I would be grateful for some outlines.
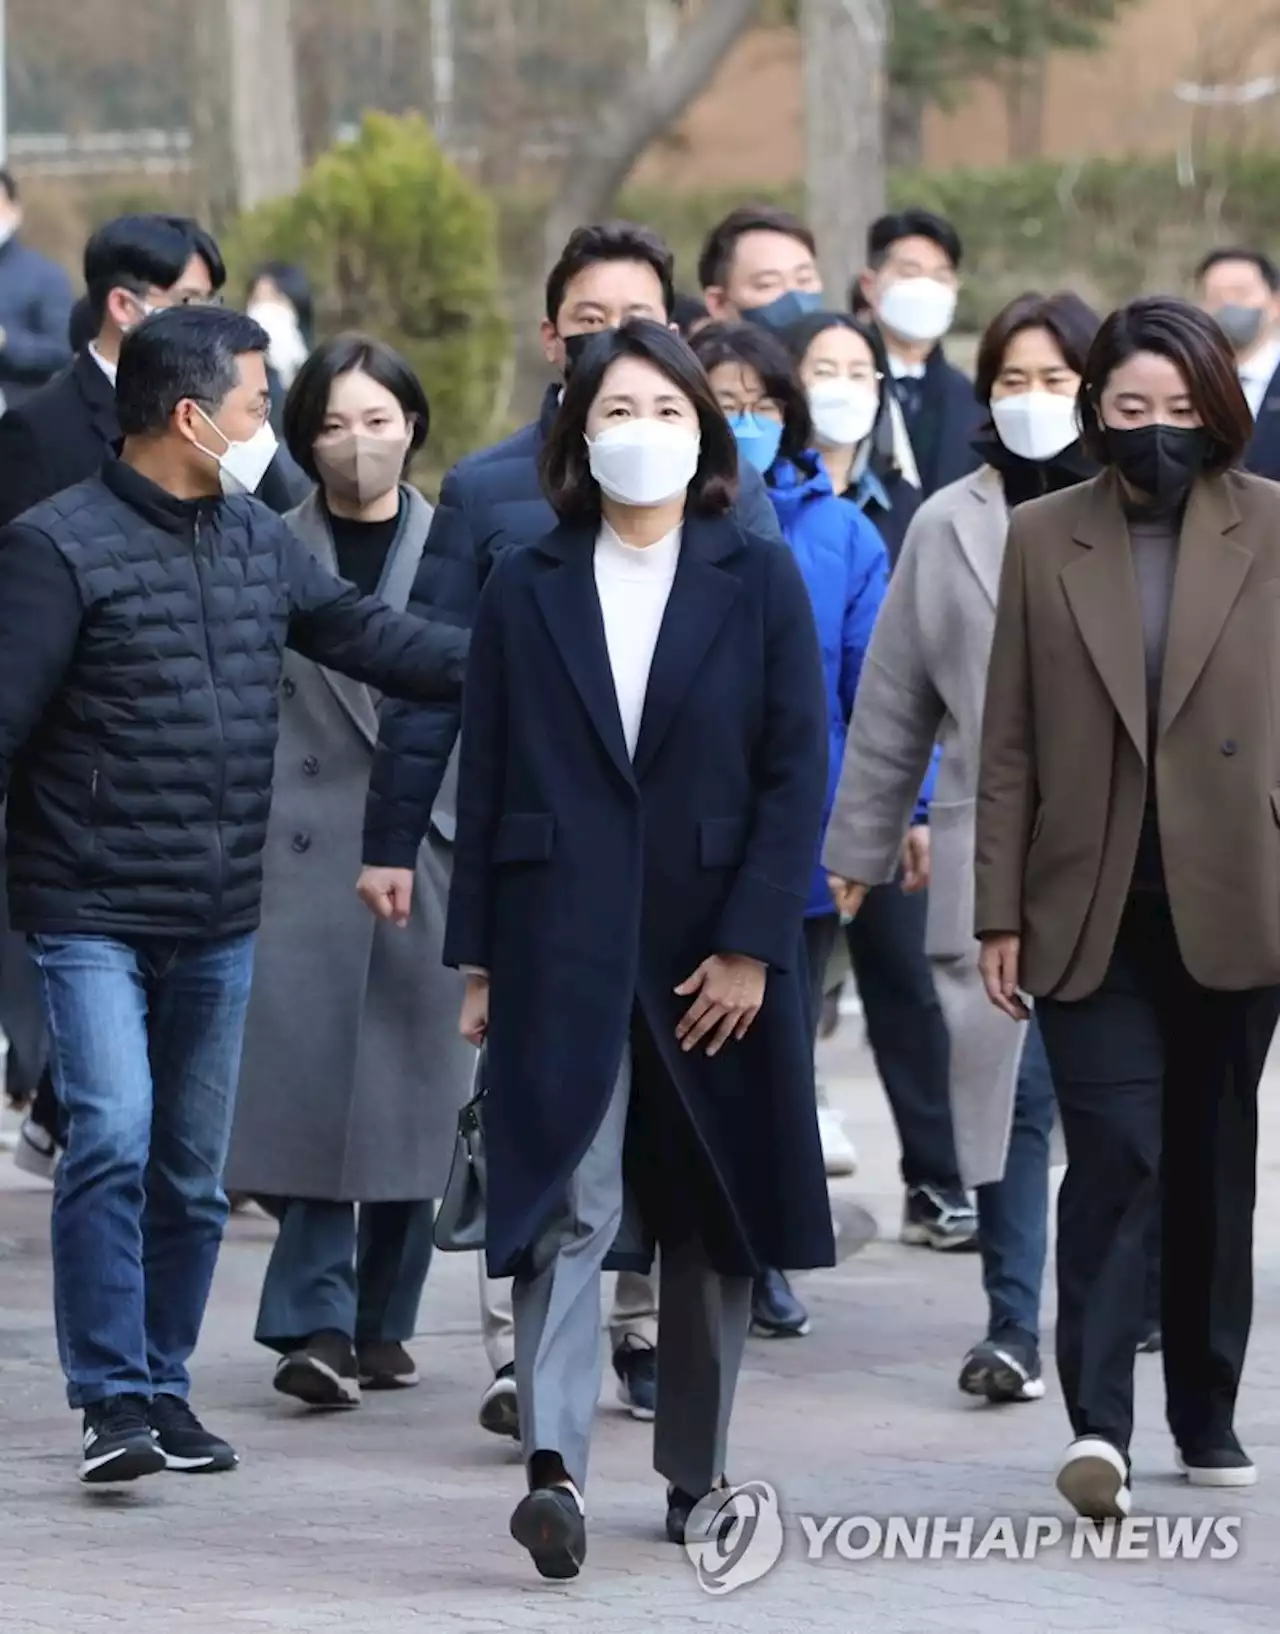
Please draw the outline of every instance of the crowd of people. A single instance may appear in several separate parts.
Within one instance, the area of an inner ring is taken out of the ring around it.
[[[827,1176],[854,1173],[858,1157],[814,1070],[842,950],[900,1141],[903,1244],[980,1256],[987,1307],[958,1371],[959,1390],[997,1404],[1037,1401],[1051,1170],[1061,1140],[1055,1350],[1072,1436],[1057,1486],[1082,1516],[1128,1514],[1135,1354],[1163,1348],[1169,1426],[1187,1479],[1218,1488],[1257,1478],[1233,1421],[1249,1328],[1258,1084],[1280,1010],[1280,671],[1280,270],[1259,250],[1221,247],[1197,268],[1199,301],[1144,296],[1104,319],[1073,291],[1022,293],[989,321],[971,380],[946,357],[964,265],[955,227],[921,208],[877,220],[849,296],[824,289],[811,226],[779,208],[741,207],[710,232],[687,295],[664,242],[635,222],[580,226],[548,276],[541,340],[551,377],[537,420],[449,471],[433,508],[408,478],[431,433],[429,385],[377,335],[318,336],[311,291],[296,267],[264,265],[232,307],[216,241],[185,217],[126,215],[97,229],[84,252],[84,296],[18,240],[17,187],[0,177],[0,768],[8,894],[0,998],[24,1167],[53,1177],[54,1316],[69,1405],[83,1412],[83,1481],[231,1470],[239,1456],[190,1406],[190,1370],[232,1195],[252,1199],[278,1223],[256,1323],[276,1391],[319,1410],[418,1382],[412,1340],[464,1115],[483,1134],[482,1427],[519,1441],[527,1483],[510,1525],[543,1577],[573,1578],[585,1561],[588,1454],[607,1342],[621,1404],[652,1430],[672,1541],[728,1475],[729,1418],[748,1336],[802,1339],[811,1321],[790,1274],[835,1261]],[[619,1273],[602,1328],[602,1273]]]

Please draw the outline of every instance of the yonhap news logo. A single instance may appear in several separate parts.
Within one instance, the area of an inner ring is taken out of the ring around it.
[[[1042,1555],[1064,1551],[1070,1559],[1139,1562],[1187,1560],[1231,1561],[1240,1551],[1242,1518],[1237,1516],[1150,1516],[1095,1522],[1047,1517],[795,1516],[804,1545],[802,1558],[813,1563],[833,1556],[852,1563],[879,1558],[918,1561],[1036,1560]],[[786,1537],[778,1493],[768,1482],[754,1481],[712,1492],[694,1508],[686,1528],[685,1547],[702,1590],[713,1597],[726,1595],[760,1580],[778,1564],[786,1551]]]

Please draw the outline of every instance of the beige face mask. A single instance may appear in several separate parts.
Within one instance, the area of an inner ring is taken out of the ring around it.
[[[363,432],[352,432],[314,446],[314,460],[326,491],[337,499],[362,506],[368,505],[393,490],[400,481],[409,446],[409,438],[390,438]]]

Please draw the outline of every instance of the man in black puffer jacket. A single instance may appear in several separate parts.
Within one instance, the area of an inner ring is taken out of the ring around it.
[[[285,646],[394,695],[439,703],[460,693],[466,634],[398,614],[323,571],[280,519],[250,496],[273,452],[263,330],[245,316],[195,306],[156,312],[128,335],[120,355],[116,395],[124,449],[95,476],[32,508],[0,534],[0,796],[8,795],[8,885],[12,926],[28,936],[49,1024],[55,1084],[69,1130],[54,1200],[53,1249],[60,1350],[71,1405],[84,1410],[83,1480],[123,1481],[166,1468],[197,1472],[231,1468],[237,1456],[189,1410],[187,1362],[196,1344],[228,1207],[220,1186],[248,998],[277,729],[277,695]]]

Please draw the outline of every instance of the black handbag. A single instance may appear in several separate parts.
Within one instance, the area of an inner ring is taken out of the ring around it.
[[[459,1113],[453,1158],[446,1186],[435,1216],[433,1235],[435,1247],[443,1252],[472,1252],[484,1249],[486,1230],[486,1165],[482,1115],[486,1084],[485,1077],[486,1056],[483,1049],[478,1058],[472,1097]]]

